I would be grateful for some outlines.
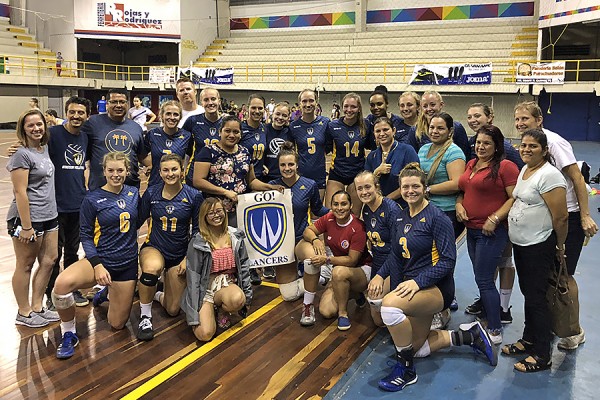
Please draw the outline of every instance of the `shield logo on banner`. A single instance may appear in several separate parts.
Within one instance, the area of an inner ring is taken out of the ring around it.
[[[168,205],[167,204],[166,209],[167,214],[172,214],[174,211],[175,207],[172,205]]]
[[[212,126],[209,130],[209,132],[211,136],[215,136],[217,132],[217,129],[213,127]]]
[[[354,131],[348,131],[348,137],[351,139],[353,139],[355,135]]]
[[[118,199],[117,202],[118,207],[122,209],[125,209],[126,207],[126,203],[124,199]]]
[[[311,127],[312,128],[308,128],[307,131],[308,135],[313,135],[314,131],[315,130]]]
[[[165,142],[166,147],[168,148],[172,147],[173,141],[171,139],[167,139]]]
[[[264,203],[249,207],[245,211],[244,219],[245,225],[245,232],[252,247],[260,253],[267,256],[272,254],[280,248],[284,240],[287,227],[287,218],[286,211],[282,204],[268,203]]]

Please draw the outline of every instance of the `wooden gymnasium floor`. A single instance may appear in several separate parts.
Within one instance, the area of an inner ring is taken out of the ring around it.
[[[95,309],[91,305],[77,309],[77,329],[80,339],[75,355],[69,360],[56,360],[55,352],[61,336],[58,322],[45,328],[35,329],[15,325],[16,305],[12,291],[11,280],[15,260],[11,241],[6,232],[5,216],[13,196],[9,175],[6,169],[6,150],[15,138],[14,132],[0,132],[0,273],[0,332],[0,399],[149,399],[164,396],[181,399],[320,399],[328,392],[365,348],[376,332],[367,308],[355,311],[355,304],[351,301],[352,329],[343,333],[336,330],[336,321],[318,318],[315,327],[303,328],[299,326],[300,300],[291,304],[283,302],[274,283],[264,283],[256,288],[250,316],[226,331],[219,331],[211,342],[203,344],[195,339],[183,316],[171,318],[156,304],[153,312],[156,337],[152,342],[140,342],[135,338],[139,317],[138,300],[133,306],[130,320],[125,329],[116,332],[107,324],[107,309],[104,305]],[[145,239],[145,229],[140,234],[140,243]]]

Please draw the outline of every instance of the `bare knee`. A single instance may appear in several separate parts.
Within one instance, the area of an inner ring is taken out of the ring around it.
[[[387,307],[398,307],[398,302],[397,304],[398,296],[394,293],[390,293],[385,296],[382,301],[382,306]]]
[[[116,330],[122,330],[125,326],[127,321],[125,320],[126,321],[115,319],[117,318],[113,319],[109,318],[108,321],[111,327]]]
[[[73,291],[73,283],[67,276],[63,274],[59,274],[55,282],[54,289],[55,293],[60,294],[62,295],[67,294]]]
[[[319,312],[323,318],[328,319],[335,318],[337,315],[337,310],[333,307],[329,305],[325,306],[320,306],[319,308]]]
[[[242,309],[245,304],[246,299],[244,294],[240,291],[238,291],[233,294],[231,294],[224,303],[223,305],[225,310],[226,307],[226,311],[230,312],[237,311],[241,309]]]
[[[196,338],[200,341],[206,342],[210,341],[213,337],[216,331],[216,328],[207,328],[203,325],[199,325],[193,329],[194,334]]]
[[[174,317],[178,315],[180,310],[180,308],[178,304],[175,304],[171,305],[169,304],[164,306],[165,310],[169,316]]]
[[[340,282],[338,281],[348,280],[350,277],[350,272],[348,267],[342,266],[334,266],[333,270],[332,271],[332,280]]]

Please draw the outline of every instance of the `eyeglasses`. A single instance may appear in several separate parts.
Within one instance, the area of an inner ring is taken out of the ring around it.
[[[112,105],[124,105],[128,103],[126,100],[111,100],[107,102]]]
[[[220,216],[224,215],[224,210],[222,209],[216,209],[218,210],[211,211],[207,213],[207,216],[211,217]]]

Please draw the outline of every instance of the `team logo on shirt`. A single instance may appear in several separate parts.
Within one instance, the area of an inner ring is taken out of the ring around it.
[[[128,155],[131,151],[133,142],[133,139],[129,132],[121,129],[114,129],[107,134],[105,138],[105,144],[107,149],[112,152],[122,152]]]
[[[284,140],[280,138],[275,138],[269,142],[269,149],[272,154],[276,156],[279,154],[280,149],[284,142]]]
[[[348,131],[348,137],[351,139],[353,139],[355,135],[354,131]]]
[[[311,127],[312,128],[307,128],[307,134],[309,135],[313,135],[314,131],[315,130]]]
[[[412,224],[405,224],[404,229],[404,233],[407,234],[410,230],[412,228]]]
[[[376,218],[372,218],[371,220],[371,224],[372,228],[374,228],[376,224],[377,220],[376,222]]]
[[[168,205],[165,207],[167,214],[172,214],[174,212],[175,208],[173,205]]]
[[[260,135],[259,133],[255,133],[255,140],[258,141],[260,140]]]
[[[69,144],[66,149],[64,155],[66,164],[70,166],[79,166],[83,165],[85,158],[85,153],[83,149],[80,145],[76,144]]]
[[[215,136],[217,132],[217,129],[215,127],[211,127],[209,130],[209,132],[211,136]]]
[[[117,202],[118,207],[122,209],[125,209],[126,207],[126,203],[124,199],[118,199]]]
[[[349,245],[349,244],[348,240],[343,240],[341,243],[341,247],[344,249],[348,249]]]
[[[282,204],[270,203],[263,203],[248,207],[245,211],[244,219],[245,225],[245,232],[252,247],[260,253],[267,256],[272,254],[278,250],[283,243],[287,229],[287,216],[285,208]]]
[[[173,143],[174,142],[170,139],[167,139],[165,142],[166,147],[168,148],[172,147]]]

